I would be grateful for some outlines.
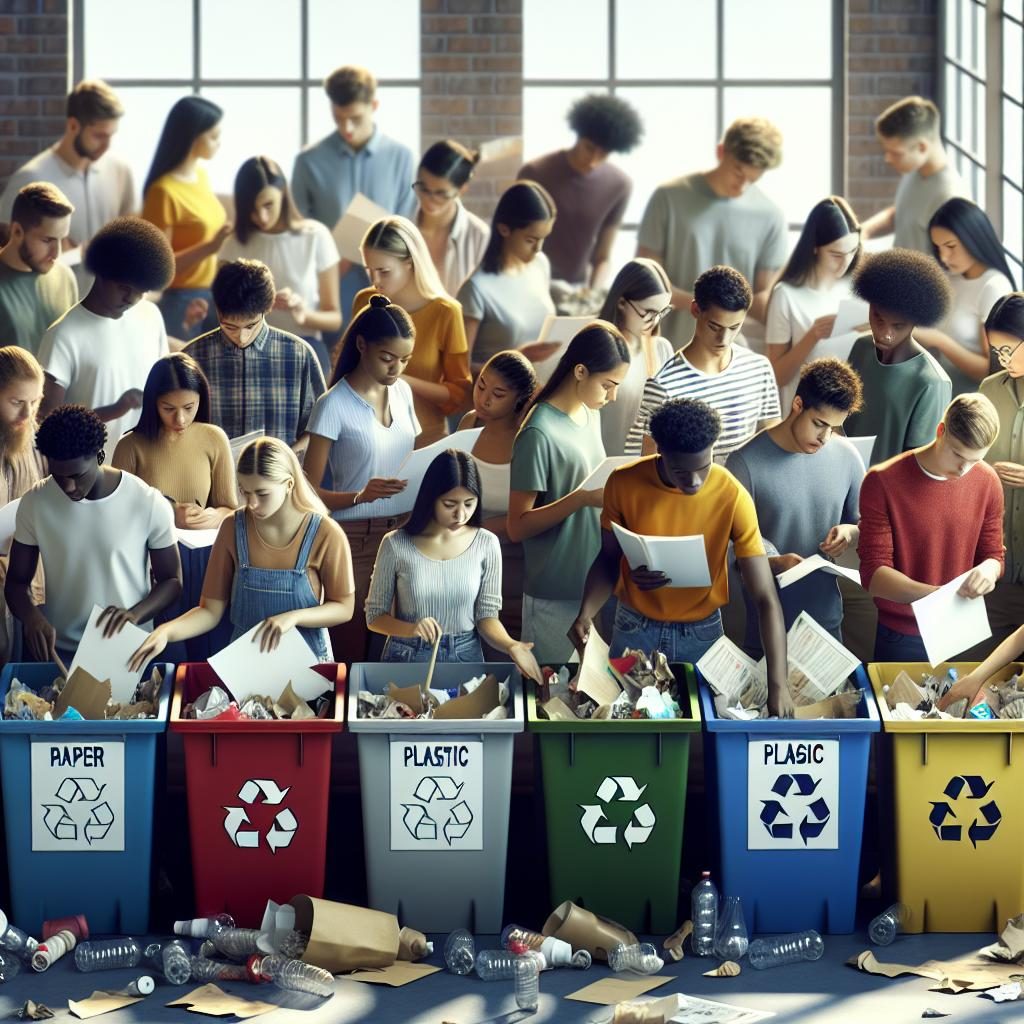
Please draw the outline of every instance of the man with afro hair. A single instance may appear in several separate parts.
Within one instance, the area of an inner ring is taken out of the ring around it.
[[[783,616],[752,500],[735,477],[712,458],[722,426],[720,414],[706,402],[680,397],[666,402],[651,416],[650,431],[658,452],[613,471],[604,489],[601,523],[601,548],[588,573],[580,609],[568,635],[580,651],[593,628],[593,619],[614,590],[618,603],[610,645],[612,656],[621,655],[625,648],[662,651],[670,662],[696,663],[723,634],[721,607],[729,602],[728,561],[731,542],[745,589],[755,605],[767,660],[769,713],[792,718],[793,706],[788,687],[787,648]],[[664,573],[628,564],[612,527],[616,525],[642,535],[662,537],[703,535],[711,582],[709,587],[677,586]]]
[[[643,127],[638,112],[623,99],[612,95],[592,94],[578,99],[569,110],[567,121],[576,138],[573,146],[535,158],[520,169],[517,178],[538,182],[552,195],[559,214],[545,246],[554,279],[576,285],[601,286],[608,273],[612,248],[632,191],[632,181],[620,168],[608,162],[610,153],[629,153],[642,139]]]
[[[953,298],[948,280],[937,261],[912,250],[896,248],[874,254],[863,261],[854,276],[854,293],[869,304],[870,335],[856,339],[849,356],[850,365],[859,373],[863,384],[863,409],[850,415],[845,429],[849,436],[876,436],[870,461],[872,466],[901,453],[929,443],[952,395],[952,381],[934,357],[912,336],[916,326],[932,327],[944,318]]]
[[[88,294],[52,325],[45,334],[38,355],[46,376],[41,418],[63,403],[78,404],[94,410],[107,425],[110,450],[138,420],[144,384],[154,362],[168,353],[168,341],[163,319],[156,305],[144,298],[146,292],[164,290],[174,275],[174,256],[164,232],[137,216],[118,217],[100,229],[87,247],[84,264],[94,279]]]
[[[115,635],[127,621],[149,628],[153,617],[175,602],[181,593],[181,568],[170,503],[159,492],[131,474],[104,465],[107,430],[97,414],[81,405],[62,406],[45,418],[36,435],[36,450],[48,460],[50,475],[20,498],[4,594],[11,612],[23,625],[25,647],[32,660],[51,661],[56,653],[69,664],[95,604],[104,609],[100,620],[106,636]],[[30,586],[41,558],[47,580],[46,615],[33,601]]]

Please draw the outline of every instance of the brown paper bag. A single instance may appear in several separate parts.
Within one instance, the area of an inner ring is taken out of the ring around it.
[[[360,968],[385,967],[395,963],[399,948],[399,924],[394,915],[366,908],[333,902],[302,895],[290,900],[295,910],[295,929],[309,934],[311,938],[301,960],[328,970],[333,974]]]

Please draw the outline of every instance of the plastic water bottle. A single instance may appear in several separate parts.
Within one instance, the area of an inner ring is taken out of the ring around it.
[[[207,981],[246,981],[263,980],[253,978],[246,964],[228,963],[214,961],[202,956],[193,955],[190,959],[191,974],[193,979]]]
[[[446,965],[451,972],[463,976],[468,975],[474,970],[475,962],[475,943],[472,935],[466,929],[457,929],[450,933],[445,942],[444,954]]]
[[[57,960],[73,949],[77,944],[76,936],[69,930],[64,929],[58,932],[37,947],[31,958],[31,967],[37,972],[42,972],[46,970]]]
[[[691,919],[693,923],[692,943],[695,954],[701,957],[713,956],[717,930],[718,904],[719,898],[717,888],[711,880],[711,872],[703,872],[701,881],[693,890],[691,897]]]
[[[293,959],[298,959],[302,957],[309,943],[310,934],[292,929],[284,933],[278,941],[278,951],[281,955]]]
[[[906,915],[906,909],[903,904],[895,903],[873,919],[869,925],[869,936],[871,941],[876,944],[886,946],[893,942],[898,931],[902,928]]]
[[[126,994],[136,996],[146,996],[152,994],[155,989],[155,983],[153,978],[148,975],[140,975],[129,983],[124,990]]]
[[[174,985],[183,985],[188,983],[191,978],[191,964],[189,954],[180,940],[173,940],[164,944],[161,953],[162,970],[167,981]]]
[[[80,971],[85,972],[123,968],[134,968],[141,962],[142,950],[136,941],[131,937],[96,941],[89,941],[79,944],[75,950],[75,964]]]
[[[262,958],[259,965],[259,970],[262,975],[269,978],[281,989],[311,994],[324,998],[333,994],[333,985],[334,979],[330,972],[311,964],[277,955],[270,955]]]
[[[654,946],[649,943],[637,943],[629,945],[619,944],[610,951],[608,957],[608,963],[611,970],[615,972],[631,971],[641,974],[655,974],[664,967],[664,962],[658,955]]]
[[[545,936],[533,930],[511,923],[502,930],[500,941],[502,947],[508,951],[522,947],[543,953],[547,964],[553,967],[568,966],[574,964],[574,955],[570,943],[552,936]]]
[[[814,929],[766,939],[758,939],[749,944],[748,959],[751,966],[759,970],[796,963],[802,960],[815,961],[823,956],[824,944],[821,935]]]
[[[514,967],[514,988],[516,1003],[519,1009],[534,1011],[538,1008],[539,1000],[539,972],[537,960],[534,956],[526,954],[517,957]]]
[[[498,950],[482,950],[476,957],[475,967],[477,975],[484,981],[512,980],[515,975],[515,964],[520,956],[531,956],[537,960],[538,970],[545,970],[548,965],[543,955],[533,950],[528,950],[520,954],[503,949]]]
[[[174,922],[174,934],[197,938],[211,938],[214,932],[226,928],[235,928],[235,921],[231,915],[223,912],[213,917],[201,918]]]
[[[261,952],[258,943],[261,934],[259,930],[233,927],[229,926],[215,926],[210,929],[210,941],[214,949],[222,955],[234,960],[244,962],[250,956]]]
[[[9,923],[5,913],[0,910],[0,948],[8,951],[25,961],[30,960],[38,946],[38,941],[19,928]]]
[[[21,970],[21,961],[12,953],[4,951],[0,951],[0,984],[5,983],[11,980],[19,974]]]

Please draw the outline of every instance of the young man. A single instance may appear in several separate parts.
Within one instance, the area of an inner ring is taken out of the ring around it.
[[[315,401],[326,389],[320,362],[310,345],[296,336],[268,325],[266,315],[272,309],[276,291],[270,271],[261,261],[242,259],[222,264],[211,287],[220,327],[192,341],[184,350],[198,362],[210,382],[210,419],[232,438],[260,429],[292,446],[304,433]]]
[[[9,240],[0,250],[0,343],[19,345],[36,355],[47,327],[78,301],[78,288],[72,271],[59,260],[63,240],[68,237],[73,206],[58,188],[45,182],[35,182],[20,189],[12,206]]]
[[[654,448],[648,437],[650,418],[666,400],[682,397],[700,399],[716,409],[722,418],[722,430],[716,441],[715,460],[721,462],[758,431],[776,425],[780,419],[778,388],[770,362],[763,356],[734,344],[752,302],[751,288],[740,273],[727,266],[714,266],[696,278],[690,309],[694,324],[692,338],[646,383],[637,418],[627,438],[624,454],[650,454]]]
[[[864,466],[852,443],[836,433],[861,405],[862,393],[860,378],[846,363],[832,358],[816,360],[804,367],[789,414],[783,422],[761,433],[729,456],[726,466],[752,497],[765,544],[774,548],[777,554],[769,553],[769,563],[775,576],[793,567],[808,556],[820,553],[832,559],[858,543],[858,502]],[[836,576],[818,571],[778,592],[787,630],[804,610],[838,639],[842,640],[843,603]],[[759,656],[759,639],[748,607],[745,648]]]
[[[365,67],[343,66],[332,72],[325,80],[324,84],[337,130],[297,155],[293,171],[292,190],[296,204],[303,215],[320,221],[332,231],[353,197],[360,193],[390,212],[413,218],[416,208],[416,198],[412,188],[415,177],[415,162],[412,152],[405,146],[380,132],[374,121],[379,104],[374,76]],[[338,264],[341,277],[341,306],[343,321],[350,317],[352,301],[357,292],[369,284],[365,270],[344,259]]]
[[[957,170],[949,161],[941,139],[939,110],[933,102],[918,96],[909,96],[890,106],[876,119],[875,128],[887,164],[901,174],[894,204],[866,220],[862,226],[862,237],[866,239],[894,233],[894,247],[914,249],[932,258],[934,251],[929,234],[929,223],[934,213],[950,198],[967,194]]]
[[[113,219],[95,235],[86,252],[86,267],[94,279],[87,296],[48,329],[40,347],[39,358],[47,376],[41,413],[43,417],[62,404],[78,404],[94,410],[107,425],[108,445],[112,451],[122,436],[136,424],[146,379],[154,363],[168,352],[168,340],[162,316],[157,306],[143,297],[147,291],[160,291],[170,283],[174,270],[173,249],[163,232],[143,219],[132,216]]]
[[[132,173],[127,162],[108,150],[125,110],[115,92],[103,81],[95,79],[80,81],[67,97],[65,131],[57,143],[31,159],[11,176],[0,199],[0,220],[8,220],[17,192],[29,182],[46,181],[58,187],[74,205],[66,248],[76,247],[90,241],[99,229],[116,217],[135,212],[137,205]],[[76,268],[80,289],[85,290],[89,283],[88,275]]]
[[[51,661],[56,652],[69,665],[94,605],[104,607],[105,635],[114,635],[129,621],[148,629],[154,616],[172,604],[181,593],[181,570],[171,505],[159,492],[132,475],[104,466],[106,427],[93,411],[73,405],[57,409],[43,421],[35,438],[38,452],[48,459],[51,475],[23,496],[16,515],[16,527],[4,593],[12,614],[22,622],[26,651],[34,661]],[[29,587],[41,559],[49,583],[45,616],[32,599]]]
[[[639,229],[637,255],[658,260],[666,270],[673,285],[673,305],[677,311],[662,326],[663,333],[681,338],[693,327],[690,318],[693,282],[705,268],[721,263],[736,268],[754,287],[751,316],[763,324],[769,294],[777,273],[787,260],[789,246],[785,214],[756,185],[766,170],[777,168],[782,160],[782,135],[776,126],[766,119],[753,117],[734,120],[716,150],[718,163],[711,171],[689,174],[658,187],[649,200]]]
[[[935,358],[912,337],[915,326],[931,327],[944,318],[952,298],[949,281],[936,260],[907,249],[891,249],[866,257],[854,276],[854,293],[869,304],[870,335],[856,339],[848,359],[863,381],[864,408],[849,417],[845,431],[848,436],[876,436],[869,464],[875,465],[903,452],[928,443],[952,393],[952,382]]]
[[[569,111],[567,120],[577,139],[570,149],[553,152],[526,163],[516,177],[536,181],[548,190],[557,205],[558,216],[545,244],[553,278],[579,286],[599,287],[607,277],[612,248],[632,191],[632,181],[621,169],[607,162],[611,152],[631,152],[641,140],[643,128],[639,115],[631,105],[616,96],[593,94],[577,100]]]
[[[723,633],[720,608],[728,602],[728,550],[732,541],[743,582],[755,602],[767,657],[770,713],[792,718],[792,704],[789,694],[785,627],[771,571],[762,543],[753,502],[734,477],[711,458],[722,424],[718,413],[704,402],[677,398],[662,405],[650,420],[658,453],[614,471],[605,486],[600,550],[587,575],[580,611],[568,634],[579,649],[587,641],[593,620],[614,589],[619,601],[609,650],[616,656],[626,647],[662,651],[670,661],[695,663]],[[711,587],[675,587],[664,573],[629,566],[613,533],[612,523],[646,536],[704,535]]]
[[[1003,571],[1004,555],[1002,535],[1003,491],[996,471],[982,461],[999,433],[998,416],[990,401],[977,393],[958,396],[946,410],[930,444],[895,457],[868,472],[861,487],[859,552],[862,583],[874,599],[880,613],[873,660],[883,662],[928,661],[911,603],[970,570],[958,592],[973,600],[991,592]]]

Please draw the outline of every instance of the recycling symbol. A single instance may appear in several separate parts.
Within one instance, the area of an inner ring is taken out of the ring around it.
[[[242,829],[243,824],[252,824],[244,806],[225,806],[224,828],[230,840],[236,847],[258,849],[260,844],[260,831],[253,829]],[[251,779],[244,782],[238,792],[238,799],[245,805],[254,805],[260,796],[264,805],[279,806],[292,787],[281,789],[273,779]],[[290,808],[283,808],[277,812],[270,828],[266,834],[266,841],[272,853],[290,845],[298,828],[298,822]]]
[[[431,777],[427,776],[420,779],[412,795],[422,803],[403,803],[403,825],[414,839],[433,842],[438,836],[438,822],[430,813],[430,808],[423,805],[436,803],[435,812],[439,817],[447,811],[447,816],[440,832],[450,847],[453,841],[465,837],[474,819],[470,806],[464,799],[460,799],[464,783],[458,783],[450,776]]]
[[[942,801],[930,801],[932,809],[928,818],[939,841],[961,841],[963,830],[962,824],[947,824],[948,819],[958,819],[949,801],[956,802],[966,789],[968,801],[980,801],[986,798],[995,782],[987,783],[981,776],[953,776],[943,791],[948,800]],[[967,829],[967,835],[975,849],[978,843],[992,838],[1001,822],[1001,813],[995,801],[991,800],[983,804],[976,804],[973,819]]]
[[[580,824],[591,843],[597,845],[612,845],[618,843],[618,825],[600,823],[608,820],[604,807],[618,795],[616,802],[637,803],[648,786],[638,786],[633,777],[605,777],[598,789],[596,794],[601,803],[596,805],[580,805],[582,812]],[[654,828],[657,819],[648,802],[634,808],[630,820],[623,830],[623,837],[630,850],[635,845],[646,843]]]
[[[830,819],[830,810],[825,798],[815,795],[821,781],[803,773],[782,773],[776,780],[770,790],[781,799],[762,800],[761,821],[770,836],[775,839],[792,839],[796,827],[805,847],[809,840],[820,837]]]
[[[44,804],[44,825],[54,838],[60,840],[77,841],[81,835],[89,845],[102,840],[107,836],[114,822],[114,812],[106,800],[100,801],[106,785],[98,785],[93,778],[64,778],[55,792],[55,798],[62,802],[55,804]],[[82,804],[93,804],[83,808]]]

